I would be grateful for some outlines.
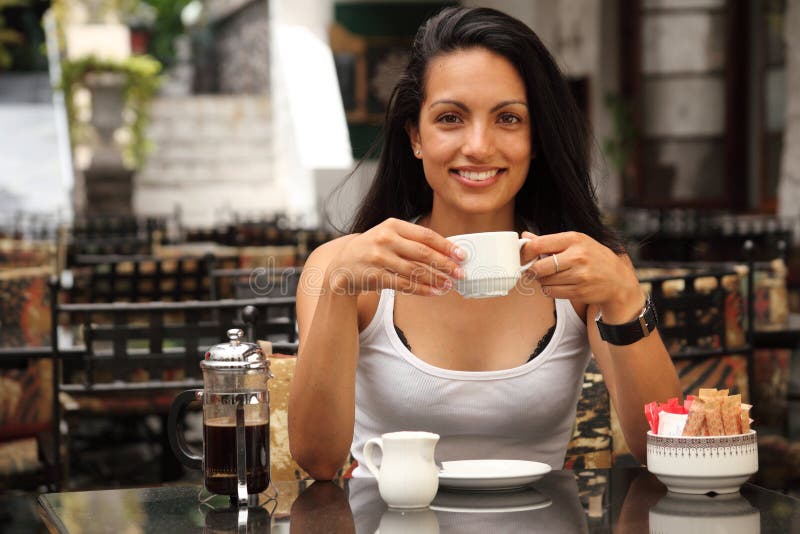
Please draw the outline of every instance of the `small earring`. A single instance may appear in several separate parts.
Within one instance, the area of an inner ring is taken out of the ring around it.
[[[421,150],[417,149],[416,151],[415,149],[415,155],[419,156],[421,154]]]

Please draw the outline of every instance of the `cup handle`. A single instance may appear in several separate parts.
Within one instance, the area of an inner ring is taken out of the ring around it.
[[[536,258],[529,262],[521,266],[520,265],[519,273],[521,274],[528,270],[535,262]],[[527,243],[531,241],[529,238],[520,238],[518,241],[520,253],[523,246]]]
[[[382,439],[378,437],[374,437],[366,442],[363,449],[364,462],[369,470],[378,481],[379,479],[379,469],[372,460],[372,452],[375,446],[383,450],[382,444]]]

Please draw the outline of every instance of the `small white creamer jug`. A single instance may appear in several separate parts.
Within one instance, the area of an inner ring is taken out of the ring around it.
[[[429,505],[437,493],[439,480],[437,467],[434,458],[434,450],[440,436],[433,433],[417,431],[403,431],[383,434],[380,438],[373,438],[367,441],[363,450],[365,465],[376,478],[381,498],[392,508],[406,509],[423,508]],[[375,446],[382,450],[382,458],[380,467],[376,466],[371,457]]]

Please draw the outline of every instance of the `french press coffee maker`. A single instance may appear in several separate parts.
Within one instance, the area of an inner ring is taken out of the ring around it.
[[[168,424],[169,439],[174,453],[181,462],[190,468],[203,470],[205,488],[212,493],[229,496],[241,505],[248,503],[248,496],[259,494],[268,488],[270,480],[269,429],[269,401],[267,382],[272,376],[269,370],[269,362],[258,345],[240,340],[243,335],[242,329],[231,329],[227,332],[230,342],[210,347],[200,365],[203,372],[204,389],[184,390],[174,400],[170,409]],[[187,405],[196,399],[203,402],[203,455],[199,456],[188,449],[184,435],[177,429]]]

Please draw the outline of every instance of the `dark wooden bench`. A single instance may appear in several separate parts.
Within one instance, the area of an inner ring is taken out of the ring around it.
[[[184,257],[173,259],[166,259],[145,255],[80,255],[75,258],[76,266],[71,270],[75,274],[73,286],[69,292],[71,301],[91,303],[104,302],[139,302],[204,300],[210,298],[210,271],[216,267],[223,268],[232,268],[237,266],[236,258],[216,258],[210,254],[202,257]]]
[[[253,298],[262,296],[275,297],[295,297],[302,272],[302,267],[257,267],[250,269],[213,269],[210,273],[210,298]]]

